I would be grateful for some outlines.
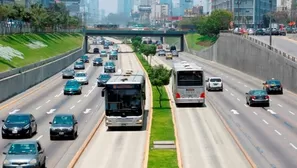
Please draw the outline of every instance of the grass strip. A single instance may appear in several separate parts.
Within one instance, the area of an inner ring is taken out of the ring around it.
[[[189,49],[193,49],[194,50],[199,51],[212,45],[216,42],[217,38],[217,37],[202,36],[196,33],[192,34],[186,34],[186,38]]]
[[[162,108],[159,107],[159,94],[155,86],[152,87],[153,93],[153,113],[151,129],[150,140],[150,146],[148,164],[148,168],[178,168],[177,153],[175,149],[153,149],[153,142],[156,141],[170,140],[175,141],[174,127],[173,125],[171,109],[169,99],[166,91],[164,85],[161,89],[163,94],[162,103]],[[148,63],[140,53],[135,53],[140,61],[147,72],[149,72],[150,66]]]
[[[82,34],[76,33],[49,33],[33,34],[30,33],[26,34],[16,34],[10,35],[0,36],[0,44],[6,47],[10,47],[24,54],[24,59],[14,57],[11,61],[3,59],[0,54],[0,72],[6,71],[11,69],[20,67],[41,61],[67,52],[74,49],[81,47],[83,38]],[[33,49],[28,46],[31,42],[41,42],[48,46],[39,48]]]

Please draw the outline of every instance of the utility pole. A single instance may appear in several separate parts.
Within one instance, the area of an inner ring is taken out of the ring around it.
[[[270,49],[272,49],[272,22],[271,24],[272,20],[272,0],[268,1],[270,2],[270,11],[271,9],[270,14],[270,22],[269,20],[270,27],[269,25],[270,31],[270,38],[269,42],[270,46]]]
[[[239,24],[240,18],[239,20],[240,11],[239,6],[240,8],[241,0],[237,0],[237,20],[238,27],[239,29]]]

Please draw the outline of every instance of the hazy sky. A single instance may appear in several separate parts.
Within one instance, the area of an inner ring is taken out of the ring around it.
[[[117,11],[117,0],[99,0],[99,8],[101,9],[105,9],[106,13],[106,14],[111,13],[116,13]]]

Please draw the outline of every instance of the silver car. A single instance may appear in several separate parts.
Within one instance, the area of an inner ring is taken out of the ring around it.
[[[44,149],[42,148],[40,143],[36,140],[18,140],[11,143],[9,148],[7,152],[3,152],[6,156],[3,162],[3,168],[13,168],[11,167],[17,168],[26,167],[35,168],[46,167],[46,158]]]
[[[107,51],[105,50],[101,50],[100,55],[102,57],[107,57]]]
[[[67,69],[63,71],[62,72],[62,77],[63,79],[68,78],[73,78],[75,74],[75,71],[72,69]]]
[[[84,62],[80,61],[76,61],[78,62],[75,62],[74,67],[74,69],[85,69],[85,65]]]
[[[166,56],[166,54],[165,50],[159,50],[158,55],[159,56]]]
[[[75,74],[74,79],[78,81],[79,83],[88,85],[89,81],[88,76],[87,78],[87,73],[83,72],[79,72]]]

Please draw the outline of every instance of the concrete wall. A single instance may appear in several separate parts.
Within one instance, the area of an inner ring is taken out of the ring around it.
[[[44,63],[39,66],[35,65],[36,66],[32,69],[27,70],[25,69],[21,69],[25,71],[18,72],[14,75],[1,79],[0,80],[0,86],[1,90],[0,99],[0,103],[24,91],[37,84],[54,75],[73,63],[77,59],[84,54],[84,48],[81,48],[67,55],[61,56],[57,59],[51,62]]]
[[[216,44],[211,47],[199,52],[191,51],[189,52],[193,54],[208,60],[211,60],[227,66],[241,71],[250,75],[258,78],[263,80],[263,81],[269,78],[275,78],[281,80],[285,88],[293,92],[297,92],[297,63],[282,54],[281,54],[269,49],[243,37],[236,35],[224,33],[225,34],[221,34]]]

